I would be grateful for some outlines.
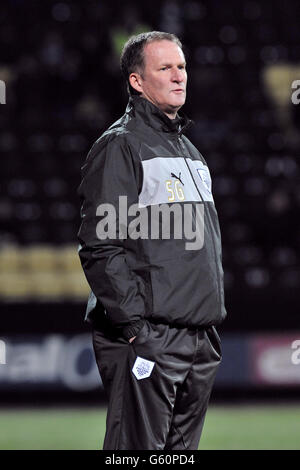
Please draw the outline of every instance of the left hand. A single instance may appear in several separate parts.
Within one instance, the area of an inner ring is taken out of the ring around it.
[[[137,337],[135,336],[131,338],[129,340],[130,343]]]

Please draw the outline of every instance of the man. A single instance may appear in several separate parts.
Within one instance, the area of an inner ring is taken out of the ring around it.
[[[100,374],[109,398],[104,449],[135,450],[176,450],[197,449],[216,372],[221,359],[220,341],[215,328],[225,317],[220,235],[217,215],[211,191],[211,182],[207,164],[199,152],[183,134],[191,121],[176,112],[185,104],[187,76],[185,59],[179,39],[170,33],[151,32],[132,37],[125,45],[121,57],[121,68],[127,83],[130,99],[125,115],[110,127],[94,144],[83,167],[83,177],[79,192],[82,202],[82,223],[78,235],[80,243],[79,254],[84,272],[91,288],[85,319],[93,324],[93,344]],[[180,235],[180,229],[188,227],[188,222],[192,222],[192,229]],[[165,218],[166,212],[172,205],[173,217]],[[154,215],[162,211],[154,224]],[[196,240],[188,245],[194,233]],[[184,213],[186,220],[179,217]]]

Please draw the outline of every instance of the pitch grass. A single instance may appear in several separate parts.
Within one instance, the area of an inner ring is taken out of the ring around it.
[[[8,410],[0,409],[0,450],[101,450],[105,431],[105,422],[106,410],[102,408],[56,408],[34,409],[14,409]],[[300,450],[300,405],[278,405],[266,406],[262,405],[236,406],[223,406],[211,405],[208,411],[199,449],[230,450],[259,450],[263,449],[272,450]]]

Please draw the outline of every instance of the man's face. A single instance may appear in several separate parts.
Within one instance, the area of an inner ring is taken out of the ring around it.
[[[186,96],[186,90],[187,78],[186,65],[184,55],[180,47],[174,42],[167,40],[149,42],[144,49],[144,61],[145,65],[143,74],[138,76],[139,90],[142,96],[150,101],[168,115],[171,119],[175,118],[177,112],[185,102]]]

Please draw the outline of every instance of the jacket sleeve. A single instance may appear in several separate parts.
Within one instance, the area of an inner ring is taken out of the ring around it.
[[[80,261],[91,290],[104,307],[107,318],[114,327],[121,329],[121,334],[127,339],[134,337],[144,324],[145,306],[144,300],[141,295],[136,277],[126,262],[126,239],[119,238],[119,216],[118,212],[119,202],[119,196],[127,196],[127,207],[138,201],[138,185],[136,175],[136,170],[130,149],[124,137],[119,135],[97,141],[92,148],[82,169],[82,180],[77,192],[81,200],[81,225],[78,233]],[[97,225],[107,214],[99,216],[99,208],[100,204],[110,204],[115,210],[116,217],[115,222],[116,231],[114,235],[101,240],[97,234]]]

